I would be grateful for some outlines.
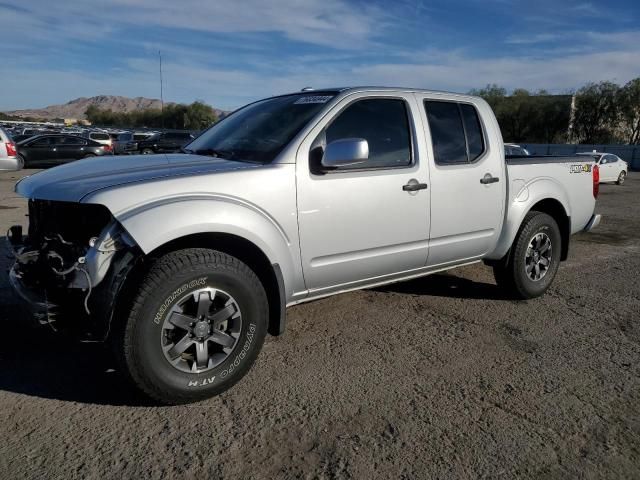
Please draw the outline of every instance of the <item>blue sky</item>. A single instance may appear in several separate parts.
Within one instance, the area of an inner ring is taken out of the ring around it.
[[[162,50],[165,101],[188,102],[199,99],[227,110],[268,95],[298,90],[304,86],[391,85],[463,91],[493,83],[510,88],[546,89],[559,94],[579,87],[589,81],[611,80],[622,84],[640,75],[640,0],[577,1],[549,0],[410,0],[383,1],[337,0],[117,0],[109,2],[52,0],[0,1],[0,17],[2,25],[0,75],[0,110],[39,107],[97,94],[159,97],[158,50]]]

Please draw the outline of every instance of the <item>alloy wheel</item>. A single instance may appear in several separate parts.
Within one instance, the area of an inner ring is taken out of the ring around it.
[[[232,353],[238,342],[242,326],[242,317],[238,303],[230,294],[218,289],[202,288],[187,294],[176,303],[165,318],[162,330],[162,349],[165,357],[174,368],[187,373],[202,373],[215,367],[221,363]]]
[[[552,255],[552,245],[549,236],[541,232],[534,235],[530,241],[525,254],[525,269],[527,277],[534,281],[539,281],[546,275],[551,265]]]

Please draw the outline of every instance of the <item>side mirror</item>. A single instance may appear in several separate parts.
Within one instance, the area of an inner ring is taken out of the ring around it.
[[[321,161],[322,166],[328,168],[335,168],[360,164],[365,163],[369,156],[369,148],[367,140],[359,138],[348,138],[336,140],[327,145]]]

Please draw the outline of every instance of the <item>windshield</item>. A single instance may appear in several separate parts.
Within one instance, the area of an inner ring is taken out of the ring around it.
[[[263,100],[242,108],[209,129],[184,148],[185,153],[192,153],[217,156],[217,157],[265,163],[271,162],[320,110],[335,96],[335,92],[315,92],[311,94],[295,94]]]

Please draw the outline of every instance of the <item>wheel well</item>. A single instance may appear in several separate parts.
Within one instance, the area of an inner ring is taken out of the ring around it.
[[[571,225],[570,218],[567,214],[563,206],[559,201],[552,199],[544,199],[531,207],[530,211],[537,211],[545,213],[551,216],[557,223],[559,227],[561,236],[561,260],[563,261],[567,259],[568,255],[571,231]]]
[[[272,335],[280,335],[284,326],[283,318],[285,308],[282,301],[284,293],[281,289],[274,267],[262,250],[253,243],[241,237],[232,234],[212,233],[204,233],[190,235],[173,240],[159,247],[148,255],[155,257],[183,248],[208,248],[218,250],[238,258],[253,270],[265,288],[269,305],[269,321],[268,332]]]

